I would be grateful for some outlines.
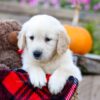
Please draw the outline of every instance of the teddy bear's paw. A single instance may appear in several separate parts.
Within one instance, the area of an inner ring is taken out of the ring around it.
[[[62,73],[62,75],[58,73],[54,73],[50,78],[48,85],[49,89],[51,93],[56,95],[57,94],[61,92],[65,85],[66,81],[68,77],[65,77]]]
[[[9,69],[9,67],[4,64],[0,64],[0,70],[5,69]]]
[[[46,85],[46,81],[47,82],[45,73],[41,70],[42,71],[33,71],[31,72],[33,73],[29,74],[30,80],[34,87],[42,88],[42,87]]]

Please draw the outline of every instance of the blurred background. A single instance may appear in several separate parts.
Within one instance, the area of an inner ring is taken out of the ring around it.
[[[10,18],[12,19],[16,19],[23,23],[27,20],[32,16],[36,14],[49,14],[53,16],[58,18],[63,24],[71,24],[72,20],[75,15],[75,6],[78,3],[80,6],[79,16],[79,20],[78,24],[83,27],[84,27],[89,30],[93,38],[94,42],[94,44],[92,50],[89,52],[95,54],[100,55],[100,33],[99,35],[100,29],[100,1],[98,0],[78,0],[78,2],[76,3],[77,0],[0,0],[1,1],[0,6],[0,19]]]
[[[84,76],[83,80],[80,85],[79,88],[79,100],[100,100],[100,58],[100,0],[0,0],[0,18],[1,20],[8,19],[14,19],[21,23],[22,24],[33,16],[37,14],[48,14],[53,16],[60,20],[64,26],[68,25],[69,26],[73,26],[75,29],[75,26],[80,27],[87,31],[91,38],[90,40],[88,39],[86,44],[84,45],[80,43],[81,42],[77,40],[79,45],[83,45],[83,48],[79,47],[75,44],[74,48],[75,48],[76,51],[76,48],[81,48],[81,52],[77,49],[77,53],[75,50],[75,58],[77,61],[77,63],[76,63],[80,68]],[[77,29],[73,30],[73,31],[71,34],[75,32],[77,33],[77,35],[79,34],[77,30]],[[79,37],[80,38],[84,37],[85,35],[85,31],[83,31],[83,36]],[[89,43],[89,41],[92,41],[92,46]],[[84,51],[88,48],[90,49],[86,51],[86,52]],[[82,32],[79,28],[78,30],[80,30],[80,34]],[[71,36],[74,37],[75,37],[75,35]]]

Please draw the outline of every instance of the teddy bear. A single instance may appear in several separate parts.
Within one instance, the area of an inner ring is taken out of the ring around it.
[[[5,67],[12,69],[19,68],[20,68],[22,64],[21,63],[21,58],[19,54],[17,52],[18,49],[17,44],[17,37],[19,30],[20,32],[21,26],[17,21],[13,20],[0,20],[0,69],[4,68]]]

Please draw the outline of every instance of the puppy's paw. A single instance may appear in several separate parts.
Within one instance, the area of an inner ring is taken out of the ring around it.
[[[48,85],[49,89],[52,94],[57,94],[61,92],[64,87],[65,84],[68,77],[67,77],[64,75],[56,72],[56,73],[53,74],[50,78]]]
[[[34,86],[35,87],[41,88],[46,85],[46,81],[47,82],[45,73],[41,70],[36,70],[32,71],[30,74],[29,72],[29,77],[31,82]]]

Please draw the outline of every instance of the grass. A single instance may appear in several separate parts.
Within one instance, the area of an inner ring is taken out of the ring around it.
[[[91,51],[89,52],[95,54],[100,55],[100,28],[96,27],[97,26],[95,22],[91,22],[89,23],[88,23],[84,26],[91,34],[93,41],[93,46]]]

